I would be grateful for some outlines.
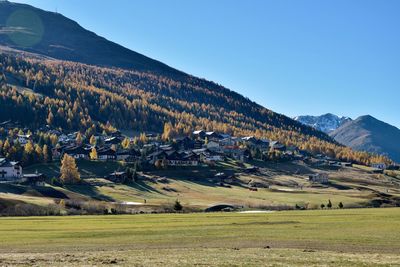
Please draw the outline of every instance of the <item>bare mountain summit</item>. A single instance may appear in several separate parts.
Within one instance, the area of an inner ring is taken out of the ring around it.
[[[145,71],[177,77],[181,77],[183,73],[170,67],[165,64],[123,47],[81,27],[78,23],[57,13],[42,10],[29,5],[14,3],[6,1],[0,1],[0,45],[35,53],[62,60],[66,60],[80,62],[87,64]]]
[[[400,162],[400,129],[379,120],[369,115],[362,116],[352,121],[349,121],[341,126],[329,135],[337,141],[356,150],[366,151],[374,153],[387,155],[396,162]]]

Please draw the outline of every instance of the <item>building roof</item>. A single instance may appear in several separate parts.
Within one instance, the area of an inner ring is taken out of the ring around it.
[[[24,138],[28,139],[33,135],[27,134],[26,135],[24,134],[20,135],[22,134],[18,134],[19,139],[20,138]]]
[[[187,136],[183,136],[185,137],[179,137],[175,138],[175,141],[177,142],[190,141],[188,142],[192,141],[194,141]]]
[[[108,176],[121,176],[126,175],[126,172],[122,171],[123,172],[119,171],[121,172],[116,171],[109,174],[111,175]]]
[[[114,136],[112,137],[107,138],[103,141],[106,143],[118,144],[122,142],[122,141],[121,137]]]
[[[196,154],[199,154],[208,152],[208,149],[204,148],[200,148],[202,149],[193,149],[192,152]]]
[[[90,149],[89,148],[85,149],[83,146],[68,146],[63,148],[64,153],[71,154],[88,154],[90,153]]]
[[[0,125],[0,126],[4,126],[12,122],[10,121],[12,120],[8,120],[8,121],[1,122]]]
[[[44,174],[40,173],[36,173],[32,174],[24,174],[23,177],[29,179],[35,179],[44,178]]]
[[[121,149],[117,151],[116,154],[119,155],[132,155],[139,156],[141,155],[140,151],[138,151],[134,149]]]
[[[162,151],[157,151],[152,153],[147,156],[147,157],[151,158],[152,157],[157,157],[163,154],[163,155],[167,156],[166,152],[161,150]]]
[[[0,167],[13,167],[19,164],[18,162],[10,161],[5,158],[0,158]]]
[[[248,141],[257,139],[253,136],[246,136],[248,137],[243,137],[242,140]]]
[[[219,137],[219,133],[218,135],[217,133],[213,131],[210,131],[205,133],[206,135],[207,136],[215,136]]]
[[[276,148],[282,148],[286,146],[284,145],[278,141],[271,141],[270,144],[271,147]]]
[[[165,151],[169,151],[173,150],[173,147],[170,145],[160,145],[159,148]]]
[[[220,145],[219,144],[219,142],[211,140],[212,141],[209,141],[207,145],[214,144]]]
[[[98,150],[97,149],[97,154],[100,155],[116,155],[116,152],[110,148],[106,147],[104,147],[102,148]]]

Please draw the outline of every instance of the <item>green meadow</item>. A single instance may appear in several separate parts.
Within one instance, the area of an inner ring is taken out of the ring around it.
[[[400,263],[400,208],[389,208],[385,209],[359,209],[304,211],[286,211],[270,213],[205,213],[183,214],[153,214],[110,216],[29,217],[0,218],[0,232],[2,236],[0,243],[0,264],[5,265],[46,265],[59,266],[117,264],[123,266],[185,266],[194,265],[217,266],[396,266]]]

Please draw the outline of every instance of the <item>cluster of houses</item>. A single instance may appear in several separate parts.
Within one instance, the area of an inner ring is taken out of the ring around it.
[[[254,137],[246,137],[240,138],[214,132],[198,131],[194,131],[190,137],[188,136],[177,138],[170,142],[164,142],[158,137],[149,133],[146,137],[147,142],[139,146],[134,144],[134,139],[130,138],[130,144],[128,149],[122,147],[122,142],[127,138],[117,131],[109,135],[100,134],[95,136],[96,141],[96,145],[92,145],[86,142],[78,141],[79,132],[65,134],[57,130],[46,130],[47,133],[58,136],[58,144],[52,150],[52,156],[53,160],[58,160],[62,159],[63,155],[67,154],[77,159],[82,159],[91,160],[94,148],[96,152],[96,160],[101,161],[119,161],[134,162],[139,161],[143,164],[147,164],[151,166],[161,167],[173,166],[177,167],[206,165],[212,165],[227,158],[231,158],[240,162],[243,162],[252,157],[249,148],[257,149],[262,152],[266,152],[273,150],[290,153],[285,145],[278,142],[274,142],[264,139],[258,139]],[[12,162],[2,158],[0,162],[0,180],[28,180],[33,183],[40,183],[43,178],[41,174],[29,174],[24,176],[21,165],[17,162]],[[32,134],[22,134],[17,136],[19,144],[24,145],[33,139]],[[114,176],[119,176],[123,174],[114,174]],[[81,139],[85,140],[84,135]]]
[[[207,164],[211,165],[228,157],[238,161],[242,162],[251,157],[250,148],[258,149],[263,153],[273,150],[290,153],[286,146],[276,141],[272,142],[265,139],[258,139],[254,137],[248,137],[240,138],[214,132],[194,131],[191,138],[188,136],[177,138],[172,142],[163,142],[158,138],[152,135],[147,136],[147,143],[140,147],[132,145],[130,149],[125,149],[120,146],[125,137],[121,133],[117,131],[108,136],[96,136],[96,140],[101,138],[101,145],[77,144],[74,134],[59,137],[59,145],[53,149],[53,159],[60,159],[65,153],[77,159],[91,159],[91,153],[95,148],[97,155],[97,160],[104,161],[114,161],[112,160],[132,162],[139,160],[150,165],[171,166],[197,166],[201,164]],[[129,142],[133,142],[132,138]]]
[[[53,159],[57,160],[62,158],[64,154],[68,154],[76,159],[91,159],[90,155],[94,147],[96,151],[97,157],[96,159],[102,161],[135,161],[141,155],[139,150],[131,149],[122,149],[120,146],[125,137],[118,131],[109,136],[101,135],[96,135],[95,137],[97,145],[92,145],[78,142],[77,137],[78,133],[72,133],[67,135],[61,134],[58,138],[58,145],[52,150]]]
[[[313,160],[315,164],[335,166],[351,166],[351,163],[337,161],[322,155],[311,156],[310,154],[295,147],[287,146],[277,141],[256,138],[252,136],[244,137],[236,137],[226,134],[201,130],[195,131],[189,136],[177,138],[170,142],[164,142],[157,136],[150,134],[146,135],[146,142],[139,145],[135,144],[134,139],[130,137],[128,146],[121,144],[127,139],[117,130],[109,135],[99,134],[94,136],[97,144],[91,144],[81,141],[86,137],[78,138],[79,132],[65,134],[57,130],[51,130],[47,129],[47,133],[57,136],[58,142],[52,151],[53,160],[62,159],[63,155],[67,154],[77,159],[93,160],[93,151],[96,151],[96,161],[118,161],[135,162],[139,161],[143,165],[159,167],[166,167],[171,166],[178,167],[208,165],[212,165],[229,157],[242,163],[251,158],[254,151],[258,151],[262,158],[269,153],[275,151],[287,158],[305,160]],[[12,162],[0,157],[0,181],[24,179],[30,183],[39,184],[44,180],[42,174],[35,174],[23,175],[21,166],[16,162]],[[324,175],[319,175],[310,176],[310,182],[326,183],[329,179]],[[32,140],[32,135],[22,134],[17,137],[19,143],[23,145]],[[114,178],[118,180],[123,173],[114,173]],[[379,165],[375,168],[384,169],[388,166]]]

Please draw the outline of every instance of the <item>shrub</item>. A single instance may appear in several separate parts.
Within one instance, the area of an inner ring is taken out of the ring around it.
[[[82,208],[82,202],[74,200],[65,200],[65,204],[64,204],[66,208],[70,209],[81,210]]]
[[[20,203],[22,204],[18,204],[11,206],[8,207],[1,212],[1,215],[6,216],[53,216],[60,215],[61,211],[59,207],[55,204],[51,204],[47,206],[41,206],[30,204],[24,203]]]
[[[297,210],[306,210],[306,207],[305,206],[301,206],[297,204],[295,206],[296,211]]]
[[[176,200],[174,205],[173,208],[175,211],[182,211],[183,207],[179,201],[180,200]]]
[[[51,180],[51,184],[55,186],[62,187],[63,187],[63,183],[59,180],[56,178],[52,178]]]
[[[327,208],[331,209],[332,207],[332,203],[330,199],[329,200],[327,206]]]
[[[82,210],[84,210],[87,214],[91,214],[96,215],[104,214],[104,210],[106,209],[105,205],[102,204],[97,202],[91,201],[86,201],[88,202],[84,202],[81,206]]]

